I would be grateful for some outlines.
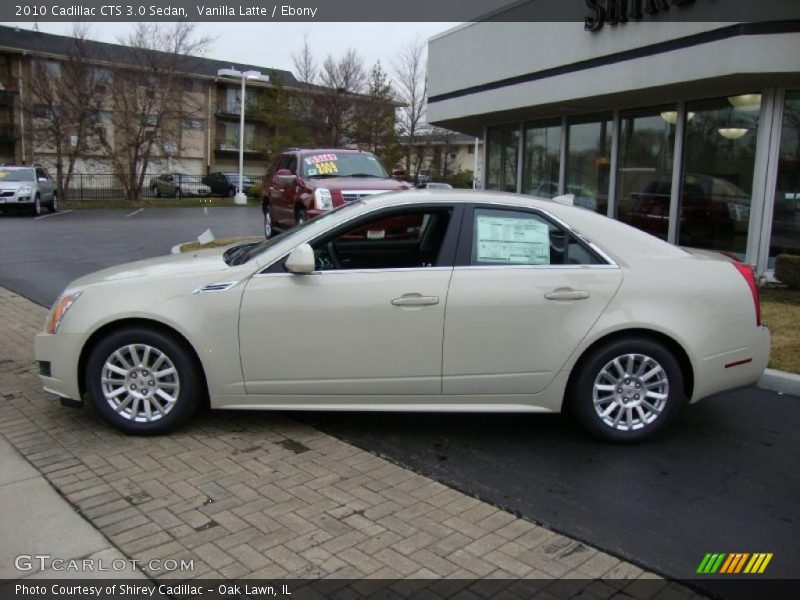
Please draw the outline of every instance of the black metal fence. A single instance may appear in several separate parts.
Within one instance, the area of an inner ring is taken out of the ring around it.
[[[160,198],[184,199],[210,197],[233,197],[238,186],[238,175],[229,178],[210,175],[203,176],[187,175],[147,175],[138,197],[151,199],[155,202]],[[115,174],[93,174],[75,174],[71,177],[64,200],[71,202],[94,201],[121,201],[126,199],[124,190]],[[260,197],[264,176],[245,176],[243,186],[245,193],[251,197]]]

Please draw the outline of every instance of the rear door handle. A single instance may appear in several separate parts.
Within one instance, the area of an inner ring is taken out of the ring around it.
[[[560,288],[544,294],[544,297],[549,300],[553,300],[570,301],[586,299],[590,298],[590,293],[585,290],[574,290],[570,288]]]
[[[393,299],[390,303],[395,306],[406,307],[418,307],[438,304],[439,298],[435,296],[423,296],[419,294],[413,293],[411,294],[404,294],[402,297]]]

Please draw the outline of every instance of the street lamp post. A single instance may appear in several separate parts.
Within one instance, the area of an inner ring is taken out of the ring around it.
[[[242,71],[232,68],[224,68],[218,70],[218,76],[222,77],[241,78],[240,108],[239,149],[239,174],[237,192],[234,198],[234,204],[246,204],[247,198],[243,190],[244,145],[245,107],[246,80],[256,80],[264,82],[269,82],[269,76],[263,75],[258,71],[252,70]]]

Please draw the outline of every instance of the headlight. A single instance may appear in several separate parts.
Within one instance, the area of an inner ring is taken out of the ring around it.
[[[47,333],[54,334],[56,333],[64,317],[69,309],[81,294],[83,292],[77,291],[79,292],[74,292],[62,294],[55,304],[51,312],[46,329]]]
[[[315,204],[315,208],[319,210],[332,210],[333,206],[332,197],[330,190],[326,188],[319,188],[314,191]]]
[[[30,195],[32,192],[32,187],[30,186],[20,186],[17,191],[18,195]]]

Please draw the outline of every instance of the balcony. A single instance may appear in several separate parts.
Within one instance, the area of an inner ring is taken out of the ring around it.
[[[0,124],[0,142],[13,142],[17,141],[20,137],[19,133],[19,129],[16,125],[8,124]]]
[[[239,149],[238,140],[224,139],[217,139],[215,146],[215,151],[219,153],[237,153],[238,155]],[[260,154],[264,152],[264,147],[260,147],[257,143],[245,141],[244,154]]]
[[[238,104],[225,104],[216,106],[215,115],[218,118],[240,120],[240,108]],[[264,119],[255,103],[251,105],[248,101],[246,108],[245,115],[245,120],[252,121],[263,121]]]
[[[0,106],[14,106],[15,101],[15,97],[19,93],[13,90],[5,89],[0,89]]]

